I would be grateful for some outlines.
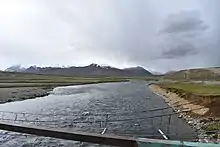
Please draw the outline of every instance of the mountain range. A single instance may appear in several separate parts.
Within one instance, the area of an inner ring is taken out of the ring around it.
[[[15,65],[8,68],[4,71],[13,72],[32,73],[36,74],[55,75],[75,76],[148,76],[153,74],[150,72],[142,67],[134,67],[121,69],[109,66],[101,66],[97,64],[91,64],[87,66],[75,67],[77,66],[65,67],[43,67],[31,66],[27,68],[24,68],[20,65]]]

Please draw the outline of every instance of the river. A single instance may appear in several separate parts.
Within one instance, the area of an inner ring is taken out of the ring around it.
[[[60,128],[75,131],[91,132],[96,133],[101,133],[105,127],[107,129],[106,134],[128,136],[155,138],[162,138],[158,131],[160,128],[170,139],[187,140],[192,140],[195,136],[195,131],[176,115],[166,115],[174,113],[172,109],[156,110],[155,109],[169,107],[162,98],[154,94],[149,90],[148,85],[150,83],[143,81],[129,81],[131,82],[112,83],[108,83],[85,85],[59,87],[54,89],[49,96],[26,100],[17,102],[13,102],[0,105],[0,111],[4,111],[8,113],[0,112],[0,119],[9,122],[36,125],[51,128]],[[49,138],[3,131],[0,132],[0,146],[20,147],[31,146],[97,146],[93,144]],[[164,115],[162,118],[158,116]],[[106,123],[106,117],[108,121]]]

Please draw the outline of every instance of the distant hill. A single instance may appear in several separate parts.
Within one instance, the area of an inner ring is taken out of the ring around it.
[[[177,71],[170,70],[172,71],[169,71],[165,73],[166,75],[175,73]]]
[[[170,73],[167,73],[164,77],[165,79],[180,80],[220,80],[220,67],[213,67],[211,68],[204,68],[192,69],[182,70]]]
[[[155,71],[151,71],[152,74],[156,76],[163,76],[164,74],[165,73]]]
[[[20,65],[15,65],[13,66],[12,66],[6,69],[5,71],[12,72],[21,72],[27,69],[24,68]]]
[[[152,75],[152,73],[151,73],[142,67],[138,66],[136,67],[127,68],[123,69],[123,71],[129,73],[139,76],[146,75],[147,74],[148,75]]]
[[[97,64],[91,64],[87,66],[77,67],[74,66],[70,67],[42,67],[32,66],[26,69],[21,70],[17,70],[17,68],[14,68],[15,70],[13,71],[13,68],[10,69],[11,72],[16,72],[33,73],[37,74],[54,75],[76,76],[147,76],[152,75],[151,73],[142,67],[135,67],[123,69],[120,69],[108,66],[101,66]]]

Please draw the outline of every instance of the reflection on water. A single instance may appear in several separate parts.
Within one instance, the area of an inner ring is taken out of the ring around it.
[[[107,129],[106,134],[114,134],[128,136],[136,136],[156,138],[162,138],[158,131],[159,128],[168,134],[169,134],[171,139],[181,139],[177,137],[184,134],[192,134],[187,136],[192,138],[194,131],[175,115],[170,116],[166,115],[162,117],[151,117],[154,116],[159,116],[174,112],[170,109],[166,109],[162,111],[147,111],[157,108],[168,107],[161,98],[153,94],[147,87],[148,83],[140,81],[136,82],[96,84],[92,85],[72,86],[55,88],[51,94],[45,97],[10,103],[0,105],[0,111],[7,111],[7,113],[0,112],[0,119],[4,119],[6,121],[16,123],[29,124],[53,128],[61,128],[76,131],[83,131],[97,133],[101,133],[106,126]],[[3,131],[1,131],[0,146],[80,146],[95,146],[90,144],[56,139],[15,133]]]

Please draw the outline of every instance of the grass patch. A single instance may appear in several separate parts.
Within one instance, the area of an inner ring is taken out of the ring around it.
[[[129,77],[128,79],[140,80],[151,81],[159,81],[161,78],[161,76],[144,76],[140,77]]]
[[[128,81],[132,79],[147,80],[157,80],[160,78],[158,77],[153,76],[135,77],[113,77],[97,76],[89,77],[67,76],[47,75],[34,74],[26,73],[5,72],[4,72],[0,72],[0,88],[5,88],[24,87],[47,87],[66,86],[70,85],[89,84],[99,83],[116,82],[124,82]]]
[[[64,76],[44,75],[32,74],[20,73],[0,72],[0,88],[6,88],[25,87],[47,87],[66,86],[70,85],[89,84],[97,83],[114,82],[123,82],[128,81],[128,78],[124,77],[78,77]]]
[[[220,86],[216,85],[207,85],[191,83],[183,83],[177,82],[179,83],[162,83],[162,86],[166,88],[171,88],[183,90],[183,91],[192,93],[198,95],[206,96],[211,95],[220,95]]]
[[[65,86],[73,85],[86,84],[104,83],[111,82],[125,82],[129,80],[125,79],[120,79],[114,78],[116,79],[111,79],[95,78],[97,79],[93,79],[87,80],[89,79],[84,79],[78,80],[80,79],[74,80],[75,79],[67,80],[61,80],[63,79],[55,80],[57,79],[51,80],[39,80],[41,81],[31,80],[28,81],[24,80],[12,81],[5,83],[6,82],[2,83],[0,81],[0,88],[6,88],[23,87],[48,87]]]
[[[220,122],[214,122],[214,123],[203,126],[202,129],[206,131],[213,131],[220,130]]]

